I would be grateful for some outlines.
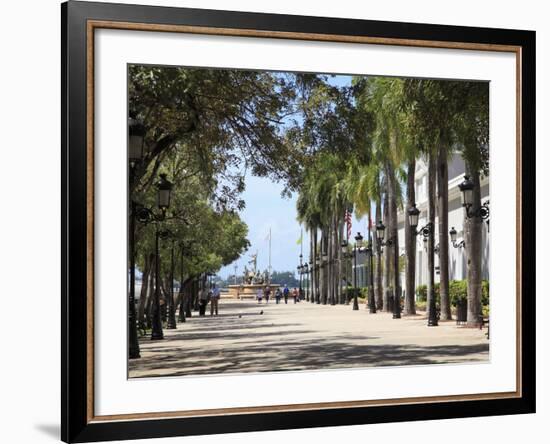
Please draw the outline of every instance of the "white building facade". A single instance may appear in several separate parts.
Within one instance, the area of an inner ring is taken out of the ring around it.
[[[449,180],[448,185],[449,231],[453,226],[457,233],[457,244],[463,245],[464,235],[464,211],[461,201],[461,193],[458,186],[464,179],[465,169],[464,161],[459,154],[449,155],[448,174]],[[419,218],[418,229],[427,224],[428,167],[426,162],[418,159],[415,174],[415,187],[417,208],[421,211]],[[449,280],[459,280],[466,279],[467,270],[465,246],[455,249],[449,239]],[[426,246],[420,234],[416,238],[416,281],[415,288],[420,285],[427,284],[428,276]],[[482,279],[489,279],[490,255],[490,227],[489,223],[484,223],[482,229]],[[404,229],[404,221],[405,213],[401,210],[398,215],[399,224],[398,229],[399,244],[401,253],[404,253],[405,238]],[[489,178],[484,176],[481,180],[481,204],[489,201]],[[436,213],[434,242],[438,251],[438,227],[437,206],[436,202]],[[435,281],[439,283],[439,256],[435,254]],[[404,269],[401,274],[401,285],[403,290],[407,292]]]

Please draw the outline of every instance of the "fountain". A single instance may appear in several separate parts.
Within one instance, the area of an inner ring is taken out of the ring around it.
[[[228,297],[240,299],[256,299],[258,289],[264,290],[266,286],[270,286],[273,297],[275,291],[280,285],[269,283],[269,273],[267,272],[261,273],[257,268],[257,259],[258,253],[251,255],[251,259],[247,264],[252,265],[252,269],[249,270],[247,266],[245,266],[243,274],[243,283],[239,284],[229,285]]]

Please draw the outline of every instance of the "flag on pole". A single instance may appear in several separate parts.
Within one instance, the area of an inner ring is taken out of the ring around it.
[[[348,209],[347,208],[345,214],[345,218],[347,233],[347,239],[349,239],[351,235],[352,229],[352,214],[350,210]]]

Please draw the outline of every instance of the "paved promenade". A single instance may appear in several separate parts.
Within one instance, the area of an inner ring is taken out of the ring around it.
[[[390,313],[369,314],[363,304],[358,311],[352,311],[352,306],[322,306],[303,301],[294,305],[289,299],[289,304],[262,303],[221,299],[219,317],[201,316],[195,314],[184,323],[178,324],[177,330],[164,330],[165,339],[157,342],[144,337],[140,342],[142,359],[130,360],[130,377],[146,377],[194,375],[224,373],[256,372],[381,366],[479,362],[489,360],[489,344],[484,331],[456,327],[455,322],[441,322],[438,327],[427,327],[425,317],[420,315],[393,320]]]

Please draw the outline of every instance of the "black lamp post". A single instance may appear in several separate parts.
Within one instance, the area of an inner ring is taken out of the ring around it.
[[[328,269],[328,255],[326,251],[323,251],[321,255],[321,268],[323,268],[324,285],[323,285],[325,292],[324,290],[325,296],[322,302],[325,305],[328,301],[328,296],[329,290],[328,285],[325,285],[325,283],[328,283],[328,277],[327,273]]]
[[[348,291],[348,260],[349,256],[348,247],[348,242],[345,238],[341,243],[341,252],[343,264],[343,273],[344,275],[343,280],[345,284],[345,304],[349,304]]]
[[[481,218],[482,220],[486,220],[489,224],[488,220],[490,213],[489,206],[489,202],[487,201],[477,209],[473,210],[474,190],[474,184],[467,174],[464,177],[464,181],[459,184],[458,187],[462,194],[462,205],[466,210],[466,216],[468,219],[476,217]]]
[[[305,297],[307,302],[309,302],[309,266],[307,262],[306,262],[303,267],[304,268],[305,278]]]
[[[373,249],[372,242],[369,241],[368,245],[365,249],[369,266],[369,283],[368,288],[369,286],[368,296],[369,312],[375,315],[376,311],[376,304],[374,294],[374,278],[373,269],[374,265],[373,260]],[[370,231],[369,236],[370,238]]]
[[[315,301],[318,305],[319,304],[321,303],[320,292],[320,283],[321,275],[320,271],[321,267],[321,259],[319,254],[318,253],[315,260],[317,277],[316,278],[317,283],[317,287],[315,295]]]
[[[299,265],[298,269],[299,275],[299,300],[301,300],[303,295],[302,280],[302,276],[303,264],[302,262],[303,256],[300,252],[299,259]]]
[[[376,226],[377,245],[382,246],[391,246],[394,242],[394,238],[389,238],[386,240],[384,240],[386,227],[381,220],[379,221]],[[398,293],[398,289],[394,288],[393,318],[394,319],[401,319],[401,303],[400,296]],[[416,224],[418,220],[418,214],[416,214]],[[395,271],[396,273],[399,271]]]
[[[354,295],[353,310],[359,310],[358,299],[357,274],[357,253],[361,251],[362,247],[363,237],[359,231],[355,237],[354,254]]]
[[[416,208],[416,204],[413,204],[408,210],[409,223],[413,236],[422,235],[425,243],[431,240],[433,246],[433,235],[434,233],[433,226],[430,222],[418,230],[417,231],[418,222],[420,211]],[[430,297],[429,313],[428,326],[438,326],[438,320],[436,311],[436,307],[435,294],[431,294]]]
[[[457,243],[457,232],[455,228],[453,226],[449,232],[450,238],[450,239],[454,248],[464,248],[465,246],[465,241],[463,240]]]
[[[174,240],[172,237],[171,248],[171,262],[170,283],[170,287],[168,305],[168,310],[167,329],[176,329],[177,327],[176,323],[174,294],[173,290],[174,286],[174,270],[175,266],[174,259]]]
[[[181,250],[180,261],[180,283],[179,292],[181,297],[180,302],[178,320],[180,322],[186,322],[185,307],[185,300],[186,298],[184,292],[184,269],[185,249],[185,245],[182,241],[179,245]]]
[[[135,359],[140,358],[140,354],[139,343],[137,333],[137,320],[135,302],[135,229],[136,203],[130,197],[129,221],[129,225],[128,229],[129,233],[129,258],[130,262],[129,269],[130,273],[129,280],[128,321],[128,355],[129,359]],[[146,129],[142,123],[130,117],[128,128],[128,155],[130,167],[129,170],[129,183],[133,185],[136,165],[140,162],[143,157],[144,141]]]
[[[155,241],[155,252],[156,256],[155,265],[155,293],[153,301],[152,320],[152,331],[151,340],[163,339],[162,324],[160,304],[160,266],[159,243],[159,238],[168,238],[169,232],[164,230],[160,230],[159,223],[165,219],[167,209],[169,209],[172,185],[166,178],[166,174],[161,174],[160,179],[157,184],[157,203],[160,213],[155,213],[152,209],[141,207],[137,210],[136,215],[138,221],[144,224],[147,224],[153,221],[156,222]]]

